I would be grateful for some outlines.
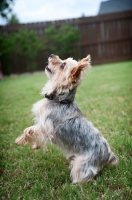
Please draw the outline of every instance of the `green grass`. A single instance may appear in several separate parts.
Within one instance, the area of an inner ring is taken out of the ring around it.
[[[39,150],[34,151],[28,146],[23,147],[17,146],[14,142],[17,136],[21,134],[24,128],[33,124],[31,112],[30,111],[33,103],[42,98],[39,93],[47,80],[44,73],[40,73],[31,75],[24,75],[12,78],[6,78],[0,82],[0,137],[1,171],[0,169],[1,178],[0,199],[23,200],[83,200],[87,199],[92,200],[98,199],[105,200],[127,200],[132,199],[132,141],[131,137],[132,131],[132,61],[125,62],[115,63],[101,65],[92,69],[90,74],[86,75],[81,85],[78,89],[76,97],[76,101],[87,119],[93,122],[103,134],[108,141],[112,149],[119,156],[119,165],[115,167],[106,167],[99,176],[88,184],[76,185],[72,186],[69,179],[69,174],[68,163],[59,150],[53,146],[49,146],[47,151]]]

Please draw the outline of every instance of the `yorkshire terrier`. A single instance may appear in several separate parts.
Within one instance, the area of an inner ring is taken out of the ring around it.
[[[29,143],[33,145],[33,149],[35,149],[46,146],[49,143],[53,143],[59,147],[65,154],[66,158],[70,160],[70,167],[71,171],[70,175],[72,183],[83,182],[88,182],[102,170],[104,166],[108,164],[112,165],[118,163],[118,157],[112,152],[108,143],[104,137],[101,134],[97,128],[95,128],[93,124],[85,118],[80,110],[74,100],[78,85],[80,84],[83,77],[83,75],[87,68],[90,68],[90,55],[89,55],[78,62],[70,58],[62,60],[56,55],[51,54],[48,60],[48,64],[45,69],[45,73],[49,79],[45,86],[42,90],[42,94],[46,97],[34,104],[32,110],[35,116],[35,124],[25,129],[23,134],[17,138],[15,142],[19,145],[29,144]]]

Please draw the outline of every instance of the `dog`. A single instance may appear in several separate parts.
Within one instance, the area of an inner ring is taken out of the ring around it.
[[[41,100],[34,104],[32,110],[35,117],[35,124],[25,129],[23,134],[17,138],[15,142],[19,145],[32,144],[33,150],[42,147],[46,147],[47,143],[52,143],[58,146],[63,152],[66,157],[70,162],[70,167],[71,171],[70,176],[73,184],[78,183],[88,182],[94,177],[108,164],[113,165],[118,163],[118,157],[112,152],[108,143],[96,127],[89,121],[85,118],[74,101],[75,96],[77,88],[80,84],[86,69],[91,67],[91,59],[90,55],[77,62],[77,61],[70,58],[63,60],[60,59],[59,56],[51,54],[48,59],[48,64],[45,69],[45,72],[49,80],[48,81],[42,90],[42,95],[45,95],[45,98]]]

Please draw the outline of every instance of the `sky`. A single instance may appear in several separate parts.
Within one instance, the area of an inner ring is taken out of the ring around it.
[[[89,16],[94,16],[98,14],[99,8],[101,2],[107,0],[14,0],[14,5],[12,6],[12,10],[17,16],[21,24],[22,23],[41,22],[45,21],[49,21],[65,19],[81,17],[82,15]],[[7,22],[1,18],[0,19],[0,25],[3,25]]]

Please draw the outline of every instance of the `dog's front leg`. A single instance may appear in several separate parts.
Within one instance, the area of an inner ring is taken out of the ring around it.
[[[35,149],[41,148],[40,147],[38,139],[39,134],[40,130],[41,129],[36,126],[38,125],[33,125],[35,126],[31,126],[25,129],[22,135],[18,137],[15,141],[16,144],[21,145],[32,144],[32,148]]]

